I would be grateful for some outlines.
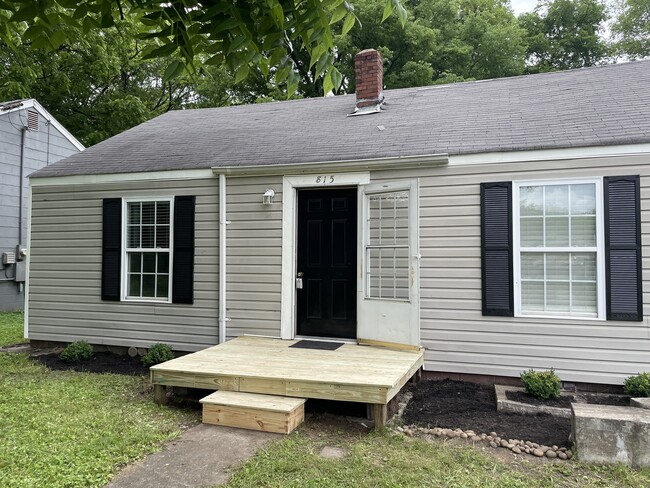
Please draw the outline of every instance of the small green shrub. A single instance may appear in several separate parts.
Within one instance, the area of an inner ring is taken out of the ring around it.
[[[637,375],[631,376],[626,379],[624,385],[624,391],[628,394],[632,396],[639,397],[650,397],[650,372],[645,372]]]
[[[166,344],[159,343],[151,346],[146,354],[142,358],[142,363],[145,367],[149,367],[174,359],[174,354],[171,347]]]
[[[561,380],[555,373],[553,369],[546,371],[537,372],[531,369],[530,371],[524,372],[520,375],[522,381],[526,392],[527,393],[537,398],[544,400],[551,398],[557,398],[560,396],[561,388]]]
[[[62,352],[59,357],[64,361],[69,363],[88,360],[91,358],[93,350],[91,345],[85,341],[77,341],[68,345]]]

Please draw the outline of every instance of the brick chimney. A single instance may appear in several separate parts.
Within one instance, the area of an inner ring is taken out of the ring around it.
[[[379,111],[381,103],[383,102],[383,61],[380,53],[374,49],[367,49],[356,54],[355,60],[356,100],[356,106],[355,113],[363,112],[362,113]]]

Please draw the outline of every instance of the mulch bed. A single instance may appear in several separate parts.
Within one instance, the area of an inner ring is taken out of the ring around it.
[[[410,387],[413,396],[404,413],[403,419],[406,424],[415,424],[422,427],[460,428],[466,430],[471,429],[478,433],[496,432],[500,437],[534,442],[551,446],[570,447],[569,437],[571,428],[570,419],[560,418],[548,414],[528,415],[497,412],[494,387],[459,381],[443,380],[421,382]]]
[[[48,354],[31,356],[31,359],[41,363],[53,370],[71,371],[97,373],[109,373],[127,375],[148,375],[149,369],[143,366],[140,357],[131,357],[127,355],[120,355],[109,352],[97,352],[87,361],[83,361],[72,363],[67,363],[61,360],[58,354]]]

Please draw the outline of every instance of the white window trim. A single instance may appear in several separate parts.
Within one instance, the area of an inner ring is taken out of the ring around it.
[[[317,174],[301,175],[291,175],[283,177],[282,207],[282,272],[281,311],[281,339],[294,339],[296,335],[296,284],[297,236],[297,190],[301,188],[319,188],[353,186],[359,187],[370,182],[370,172],[346,173],[329,172],[325,171]],[[361,209],[357,208],[357,227],[358,237],[362,232],[362,224]],[[318,176],[327,176],[326,183],[317,182]],[[357,268],[362,257],[357,255]],[[332,175],[335,179],[330,183]]]
[[[578,179],[530,180],[513,182],[512,208],[513,216],[513,266],[515,317],[530,318],[547,318],[606,321],[606,299],[604,231],[603,178],[583,178]],[[521,305],[521,257],[520,234],[520,208],[519,203],[521,186],[575,185],[579,184],[595,184],[596,190],[596,221],[597,245],[595,249],[597,268],[597,316],[582,314],[570,314],[560,315],[556,313],[523,313]]]
[[[121,249],[121,300],[130,302],[151,303],[161,304],[162,303],[172,303],[173,263],[173,254],[174,244],[173,239],[174,231],[173,227],[174,205],[174,197],[130,197],[122,199],[122,211],[121,238],[122,242]],[[167,298],[128,297],[128,258],[127,254],[128,204],[139,202],[169,202],[170,206],[170,224],[169,247],[169,267],[168,290]]]

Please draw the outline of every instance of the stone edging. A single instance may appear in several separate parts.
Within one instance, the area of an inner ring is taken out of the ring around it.
[[[504,448],[509,450],[516,455],[520,455],[527,454],[536,457],[545,457],[551,459],[568,460],[573,457],[573,453],[570,448],[554,446],[547,446],[527,441],[516,439],[509,439],[501,438],[494,431],[488,434],[482,433],[478,434],[472,430],[436,428],[428,428],[413,426],[398,426],[393,429],[397,434],[412,437],[418,434],[438,437],[452,439],[464,439],[470,441],[475,444],[480,443],[486,444],[493,448]]]
[[[509,400],[506,395],[507,391],[516,392],[524,392],[523,388],[494,384],[495,391],[497,411],[501,412],[518,413],[522,414],[535,415],[539,413],[547,413],[557,417],[566,418],[571,418],[571,409],[539,405],[532,405],[520,402]],[[562,393],[562,395],[573,396],[573,393]]]

